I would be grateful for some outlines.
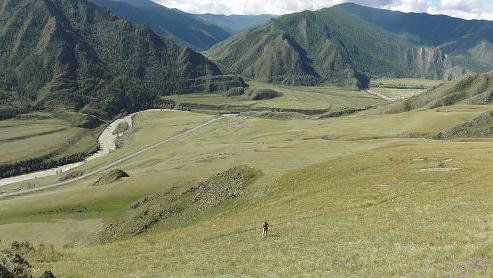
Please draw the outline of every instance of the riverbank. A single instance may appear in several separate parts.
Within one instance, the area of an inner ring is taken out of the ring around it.
[[[105,129],[101,134],[98,139],[99,145],[99,150],[95,153],[87,158],[81,161],[60,166],[52,168],[29,173],[7,178],[0,179],[0,187],[15,183],[44,177],[53,176],[63,173],[83,165],[88,162],[92,160],[103,156],[108,154],[116,149],[115,139],[123,134],[113,134],[119,124],[124,122],[128,123],[129,129],[133,128],[133,123],[132,118],[136,113],[125,116],[125,117],[116,120],[109,125]]]

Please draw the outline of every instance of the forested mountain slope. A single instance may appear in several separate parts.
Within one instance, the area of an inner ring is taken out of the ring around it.
[[[467,20],[441,15],[431,15],[423,13],[407,13],[371,8],[349,3],[341,4],[341,7],[386,30],[396,33],[418,45],[422,45],[430,47],[437,47],[444,53],[453,57],[454,62],[458,63],[466,67],[470,67],[478,71],[488,71],[493,70],[493,22],[484,20]]]
[[[139,26],[118,18],[108,11],[84,0],[0,0],[0,91],[0,112],[4,118],[33,109],[69,109],[107,118],[126,110],[136,110],[148,107],[155,101],[157,95],[185,92],[205,79],[222,74],[216,65],[200,54],[180,46],[168,39],[158,36],[147,27]],[[221,81],[220,87],[243,86],[243,81],[234,77],[223,77]]]
[[[398,21],[395,25],[415,27],[420,30],[418,34],[402,32],[381,22],[388,17],[388,21],[395,16],[394,12],[369,8],[353,4],[343,4],[316,11],[308,11],[282,16],[216,46],[207,53],[209,57],[222,65],[231,72],[239,73],[247,77],[267,81],[289,84],[299,84],[310,85],[331,82],[346,84],[357,84],[361,87],[365,87],[368,78],[380,76],[401,77],[414,77],[451,80],[463,75],[469,71],[477,71],[479,67],[466,65],[464,57],[454,56],[456,52],[437,44],[425,44],[427,34],[439,41],[434,25],[425,28],[420,20],[403,18],[403,22]],[[429,23],[439,26],[444,23],[440,21],[434,21],[435,17],[430,15],[421,15],[430,18]],[[488,38],[489,31],[481,32],[469,31],[483,38]],[[481,51],[482,55],[489,53],[488,46],[483,42]],[[453,19],[453,22],[465,22],[465,20]],[[378,12],[376,16],[371,15]],[[484,25],[492,24],[488,22]]]
[[[202,14],[192,14],[181,11],[177,9],[171,9],[158,4],[150,0],[90,0],[101,6],[109,9],[118,16],[138,24],[147,24],[155,33],[171,38],[182,45],[190,47],[200,51],[205,50],[237,33],[242,32],[267,21],[274,16],[268,15],[234,15],[228,16],[224,15]]]

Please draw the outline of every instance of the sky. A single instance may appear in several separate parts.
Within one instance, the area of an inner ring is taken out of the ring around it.
[[[315,10],[349,1],[343,0],[153,0],[170,8],[177,8],[184,11],[194,13],[237,14],[275,14],[279,15],[306,10]],[[368,6],[408,12],[426,12],[432,14],[443,14],[468,19],[484,19],[493,20],[493,0],[352,0],[352,2]]]

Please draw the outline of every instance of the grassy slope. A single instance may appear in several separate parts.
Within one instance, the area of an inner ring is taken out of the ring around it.
[[[0,164],[6,162],[13,162],[34,157],[38,157],[59,151],[63,151],[65,154],[82,152],[93,148],[97,143],[97,131],[90,130],[73,126],[72,123],[63,120],[52,118],[47,119],[13,119],[0,122],[0,153],[2,153],[0,160]]]
[[[488,104],[492,102],[493,86],[493,72],[481,74],[471,74],[452,82],[448,82],[434,87],[423,93],[400,102],[396,102],[382,108],[383,111],[391,113],[396,113],[422,108],[427,109],[463,103],[474,104]]]
[[[445,82],[445,81],[438,80],[410,78],[379,78],[371,80],[371,86],[372,90],[388,97],[401,99],[405,99],[419,94],[423,92],[427,89],[437,86]]]
[[[461,106],[440,110],[416,111],[394,115],[353,116],[339,119],[283,121],[239,118],[221,122],[153,152],[125,163],[122,167],[131,177],[115,184],[96,188],[89,186],[97,177],[63,189],[2,201],[2,216],[0,230],[5,240],[26,239],[51,242],[61,244],[82,239],[58,229],[69,224],[86,232],[85,237],[105,224],[120,219],[131,201],[152,193],[166,191],[174,186],[183,187],[240,164],[255,166],[265,174],[248,188],[248,195],[237,202],[202,215],[192,223],[176,220],[142,237],[126,242],[100,246],[63,249],[61,259],[40,264],[62,276],[104,276],[164,274],[171,275],[259,275],[265,271],[288,275],[316,272],[328,274],[366,274],[395,275],[413,272],[422,275],[456,270],[455,266],[471,258],[492,259],[484,252],[490,247],[484,240],[491,197],[483,176],[488,172],[490,156],[483,150],[492,143],[437,142],[420,139],[403,138],[402,134],[416,134],[437,132],[478,116],[492,106]],[[138,128],[130,138],[130,145],[103,159],[109,160],[183,128],[204,121],[208,116],[191,113],[167,113],[153,112],[139,116],[137,123]],[[257,225],[266,219],[273,223],[273,235],[261,240]],[[438,167],[444,163],[448,167],[463,168],[456,172],[426,172],[419,169]],[[84,167],[90,168],[102,161],[94,161]]]

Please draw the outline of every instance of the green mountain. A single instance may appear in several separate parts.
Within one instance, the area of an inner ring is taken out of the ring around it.
[[[142,0],[138,1],[132,0],[122,0],[118,1],[110,0],[90,0],[101,6],[108,8],[118,16],[135,23],[148,25],[155,33],[171,38],[181,44],[199,50],[204,50],[208,49],[215,44],[230,37],[230,33],[215,25],[204,21],[194,15],[190,14],[174,9],[169,9],[165,7],[148,0]]]
[[[350,11],[371,23],[386,30],[393,32],[411,41],[415,44],[431,47],[437,47],[446,54],[453,56],[454,62],[466,67],[472,68],[478,71],[488,71],[493,70],[493,22],[484,20],[465,20],[442,15],[432,15],[421,13],[406,13],[365,7],[350,3],[340,5],[346,10]]]
[[[468,75],[452,82],[444,83],[421,94],[410,98],[403,101],[394,103],[384,108],[385,111],[389,113],[397,113],[421,108],[428,109],[457,104],[476,104],[480,105],[493,103],[493,72],[488,72],[490,73]]]
[[[148,25],[153,31],[160,35],[166,36],[176,41],[182,45],[202,51],[208,49],[219,42],[223,41],[235,34],[268,21],[273,16],[267,15],[261,15],[229,16],[206,14],[203,15],[187,13],[176,9],[170,9],[149,0],[90,0],[101,6],[109,9],[118,16],[135,23]]]
[[[276,16],[268,14],[252,15],[220,15],[212,14],[206,13],[208,14],[197,14],[198,17],[205,21],[220,27],[228,32],[233,35],[248,30],[264,23],[276,17]]]
[[[84,0],[0,0],[0,91],[0,116],[4,118],[33,109],[69,109],[107,118],[124,111],[138,110],[153,105],[159,95],[173,94],[190,91],[199,84],[208,84],[199,88],[219,90],[225,88],[243,86],[243,81],[235,77],[221,77],[219,85],[215,86],[214,82],[221,73],[215,64],[200,54],[188,48],[183,48],[172,41],[157,35],[147,27],[134,25],[127,21],[118,18],[108,11]]]
[[[408,26],[409,31],[389,27],[393,24],[383,24],[382,21],[389,22],[394,16],[393,12],[365,7],[354,4],[342,4],[317,11],[307,11],[284,16],[272,20],[267,23],[219,44],[207,52],[208,57],[217,62],[230,72],[239,73],[246,77],[266,81],[293,84],[310,85],[331,82],[346,84],[357,84],[361,87],[367,86],[367,78],[382,76],[399,77],[415,77],[451,80],[463,75],[468,71],[488,70],[487,65],[479,65],[467,57],[458,55],[460,47],[452,47],[449,40],[436,38],[433,44],[431,39],[436,37],[433,25],[422,25],[420,19],[403,19],[395,25]],[[470,51],[474,55],[483,57],[482,61],[491,59],[492,47],[481,40],[481,44]],[[419,16],[433,18],[426,24],[435,24],[440,30],[436,34],[446,33],[447,27],[441,28],[442,24],[448,24],[428,15],[424,14]],[[490,31],[478,32],[471,30],[478,38],[487,39]],[[464,22],[467,20],[453,19],[453,22]],[[486,26],[491,26],[492,22],[481,22]],[[456,32],[456,39],[465,33]],[[413,27],[420,31],[412,33]],[[445,41],[448,45],[438,45]],[[453,18],[442,17],[449,21]]]

